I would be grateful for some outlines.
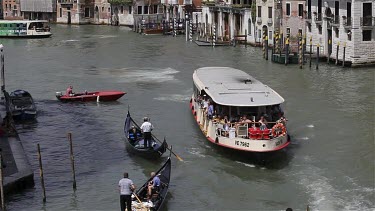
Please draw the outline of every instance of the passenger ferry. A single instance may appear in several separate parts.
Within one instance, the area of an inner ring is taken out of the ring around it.
[[[42,38],[49,37],[53,34],[50,32],[50,28],[48,25],[48,21],[46,20],[0,20],[0,37],[19,38]]]
[[[190,107],[194,117],[200,128],[210,142],[220,146],[236,150],[254,152],[268,152],[280,150],[288,146],[290,142],[286,127],[286,119],[282,110],[281,105],[284,101],[282,97],[272,89],[241,70],[228,67],[205,67],[195,70],[193,76],[194,88],[194,92],[190,101]]]

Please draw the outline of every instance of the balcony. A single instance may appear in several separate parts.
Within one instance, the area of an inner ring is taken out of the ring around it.
[[[365,28],[373,27],[374,25],[373,17],[367,16],[369,17],[360,17],[360,23],[361,27],[367,27]]]
[[[72,1],[74,0],[58,0],[58,4],[59,3],[62,5],[73,5],[71,4],[76,3],[76,0]]]
[[[192,0],[184,0],[184,5],[192,5]]]
[[[167,0],[161,0],[161,4],[164,5],[166,5],[170,2]]]
[[[178,5],[178,0],[171,0],[168,2],[172,5]]]
[[[272,26],[273,22],[272,18],[268,18],[267,24],[270,26]]]
[[[323,21],[322,14],[320,13],[314,13],[315,17],[315,23],[318,24],[322,24],[322,19]]]
[[[332,17],[334,18],[331,19],[331,23],[333,27],[338,27],[340,24],[340,16],[336,15]]]
[[[262,22],[262,18],[261,17],[257,17],[256,20],[257,24],[259,24],[259,26]]]
[[[343,24],[344,28],[348,29],[352,27],[352,17],[349,17],[343,16]]]

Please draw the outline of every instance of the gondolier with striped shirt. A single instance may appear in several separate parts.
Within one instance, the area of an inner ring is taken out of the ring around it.
[[[142,127],[140,127],[144,135],[144,148],[152,147],[151,144],[151,132],[153,129],[153,125],[149,122],[149,118],[148,117],[144,117],[144,123],[140,126]]]

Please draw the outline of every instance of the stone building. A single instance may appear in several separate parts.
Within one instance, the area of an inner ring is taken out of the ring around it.
[[[228,0],[224,1],[218,1],[214,2],[208,1],[202,1],[202,15],[201,19],[205,29],[205,33],[210,33],[213,24],[217,31],[217,38],[226,41],[233,40],[235,35],[241,35],[246,36],[248,42],[252,43],[256,42],[255,38],[254,23],[252,16],[251,10],[252,0]]]
[[[305,19],[307,25],[306,30],[307,40],[311,39],[314,46],[314,52],[316,52],[316,45],[320,45],[320,52],[328,57],[332,59],[336,59],[337,47],[338,45],[338,56],[340,63],[343,59],[343,47],[346,46],[345,61],[352,64],[352,66],[358,66],[362,65],[375,64],[375,20],[374,16],[375,12],[375,2],[372,0],[327,0],[323,2],[322,0],[307,0],[306,13],[308,14]]]
[[[305,1],[303,0],[289,0],[287,1],[282,1],[282,21],[280,24],[280,29],[284,37],[288,36],[290,37],[290,41],[293,43],[297,42],[297,39],[299,35],[304,36],[305,34],[305,22],[304,18],[307,14],[305,10]]]
[[[281,1],[267,0],[256,0],[256,28],[255,26],[256,38],[257,42],[261,42],[264,33],[267,37],[268,35],[268,41],[269,45],[273,45],[273,36],[275,32],[280,30],[280,20],[282,16],[279,11],[281,8]],[[276,14],[276,11],[278,11],[278,14]]]
[[[159,0],[135,0],[134,5],[134,21],[137,23],[161,23],[164,17],[164,6],[163,6],[161,1]]]
[[[20,0],[21,12],[24,19],[35,20],[37,19],[42,20],[48,20],[52,22],[56,22],[56,1],[54,0]]]
[[[88,0],[58,0],[57,3],[57,16],[56,21],[57,23],[78,24],[85,24],[90,23],[90,18],[92,18],[94,13],[93,9],[93,5],[92,1]]]
[[[4,0],[2,1],[3,7],[3,16],[5,20],[22,20],[23,18],[21,14],[20,7],[20,0]]]
[[[134,25],[134,21],[133,12],[134,12],[133,5],[133,1],[129,0],[112,0],[114,1],[109,0],[108,2],[110,3],[112,12],[111,14],[112,16],[112,24],[115,25],[119,25],[132,26]]]

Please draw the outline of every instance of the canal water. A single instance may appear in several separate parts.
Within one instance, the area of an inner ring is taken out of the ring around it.
[[[185,43],[185,37],[141,36],[124,27],[98,26],[76,26],[56,25],[52,27],[54,35],[48,39],[0,39],[5,47],[6,89],[10,91],[17,89],[25,89],[32,93],[40,113],[37,122],[17,126],[22,142],[35,173],[35,187],[7,198],[7,210],[119,210],[118,182],[125,170],[139,188],[153,170],[157,170],[166,159],[168,152],[161,160],[150,161],[129,154],[125,147],[123,129],[127,108],[139,123],[144,116],[149,116],[159,138],[165,137],[176,153],[183,158],[183,163],[173,157],[172,177],[166,202],[161,210],[284,210],[289,207],[299,211],[305,209],[308,204],[312,210],[374,210],[374,68],[351,69],[321,64],[318,70],[306,67],[301,70],[295,65],[285,66],[272,63],[261,58],[261,49],[252,47],[199,47],[192,43]],[[249,157],[226,151],[209,144],[196,125],[189,109],[189,100],[192,93],[192,76],[194,69],[206,66],[228,66],[243,70],[274,89],[285,98],[284,110],[288,119],[288,127],[293,143],[269,162],[260,164]],[[64,91],[68,85],[73,85],[74,91],[95,90],[121,90],[128,93],[118,101],[110,103],[59,103],[55,97],[55,91]],[[67,132],[72,132],[76,166],[77,192],[73,191]],[[41,145],[45,179],[47,202],[43,204],[37,157],[37,142]]]

